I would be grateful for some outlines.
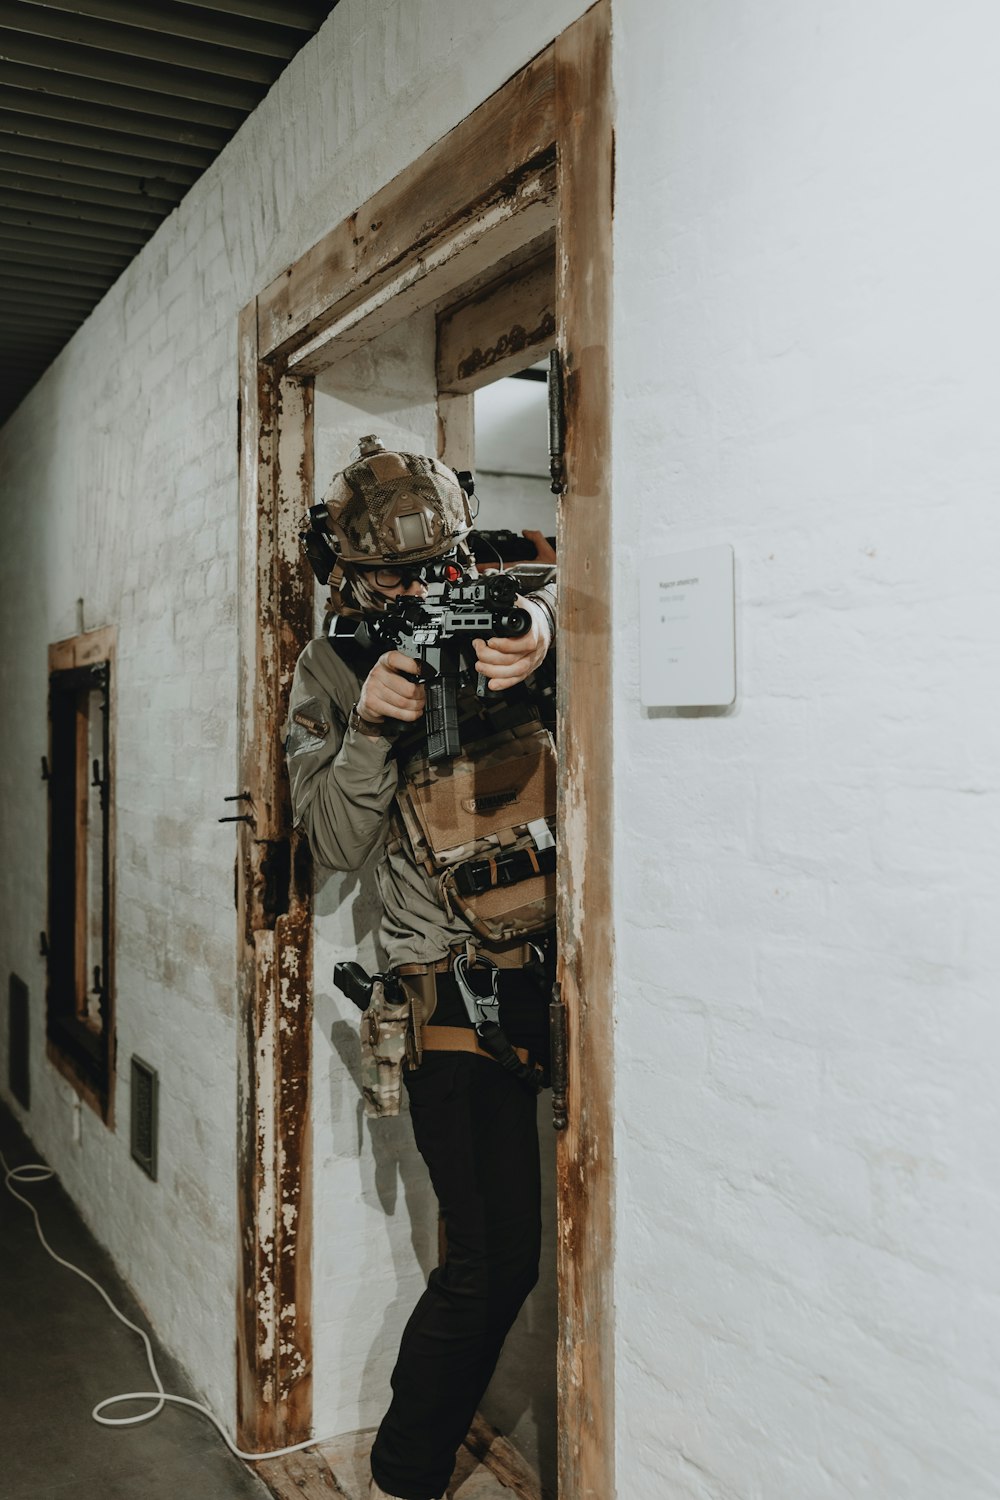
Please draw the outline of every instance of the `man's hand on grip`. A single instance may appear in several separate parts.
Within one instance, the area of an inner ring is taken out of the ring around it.
[[[531,599],[517,595],[516,605],[527,610],[532,619],[532,628],[522,636],[507,638],[474,639],[477,661],[477,670],[488,678],[488,687],[496,692],[507,689],[529,676],[543,662],[551,643],[551,629],[549,615],[545,609]]]
[[[387,718],[408,722],[416,721],[423,714],[425,706],[425,691],[423,686],[412,679],[419,674],[420,668],[417,662],[399,651],[393,650],[383,654],[367,676],[360,692],[357,708],[359,716],[370,723],[380,723]]]

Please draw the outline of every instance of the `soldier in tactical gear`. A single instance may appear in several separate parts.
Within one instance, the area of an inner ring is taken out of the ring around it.
[[[358,458],[336,475],[322,504],[313,508],[303,539],[317,577],[330,584],[334,617],[329,631],[306,646],[295,671],[285,739],[295,819],[306,830],[316,862],[334,869],[357,869],[375,852],[387,971],[374,987],[378,996],[411,997],[403,1074],[417,1146],[427,1164],[445,1225],[447,1250],[405,1328],[392,1381],[393,1398],[373,1444],[371,1494],[377,1500],[438,1500],[448,1484],[456,1456],[497,1362],[504,1338],[537,1278],[540,1243],[539,1172],[535,1090],[529,1086],[546,1068],[548,978],[542,961],[552,912],[554,782],[550,736],[538,720],[528,683],[547,655],[554,635],[554,584],[517,598],[531,622],[523,636],[475,639],[475,669],[491,689],[485,700],[472,683],[458,699],[463,751],[444,775],[420,754],[426,696],[420,662],[398,650],[378,652],[355,641],[350,625],[392,609],[392,600],[426,597],[425,571],[451,558],[457,574],[466,566],[461,546],[472,524],[467,492],[451,469],[424,455],[390,452],[374,437],[361,439]],[[371,1113],[393,1111],[390,1058],[404,1055],[402,1007],[395,1002],[379,1053],[380,1014],[373,1004],[362,1026],[380,1064],[366,1093]],[[484,895],[459,902],[457,891],[482,887]],[[493,1030],[472,1023],[489,1010]]]

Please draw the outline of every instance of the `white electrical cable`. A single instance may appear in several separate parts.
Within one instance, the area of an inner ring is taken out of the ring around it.
[[[105,1398],[95,1406],[91,1415],[96,1422],[105,1426],[130,1426],[142,1423],[158,1415],[166,1403],[188,1407],[203,1414],[211,1421],[233,1454],[243,1460],[253,1462],[281,1457],[313,1446],[322,1439],[315,1438],[264,1453],[250,1453],[240,1449],[230,1438],[218,1419],[207,1406],[191,1399],[165,1392],[156,1365],[150,1340],[146,1332],[128,1319],[115,1305],[100,1284],[78,1267],[57,1254],[46,1240],[37,1211],[32,1202],[13,1187],[12,1182],[30,1183],[46,1181],[56,1176],[53,1170],[38,1162],[10,1168],[1,1150],[0,1161],[4,1172],[6,1189],[32,1213],[39,1241],[52,1259],[85,1281],[97,1291],[116,1318],[140,1337],[144,1345],[149,1368],[156,1390],[125,1393]],[[149,1400],[157,1403],[152,1408],[136,1415],[115,1418],[101,1415],[106,1408],[133,1400]]]

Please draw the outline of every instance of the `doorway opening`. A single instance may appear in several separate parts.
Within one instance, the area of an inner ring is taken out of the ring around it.
[[[318,873],[314,888],[314,1091],[312,1119],[314,1157],[324,1162],[323,1191],[315,1196],[313,1280],[323,1291],[323,1316],[313,1327],[313,1419],[318,1431],[355,1435],[357,1454],[348,1443],[324,1454],[339,1483],[364,1456],[381,1413],[402,1328],[439,1254],[436,1202],[407,1118],[367,1120],[362,1105],[360,1049],[356,1011],[328,981],[336,962],[356,958],[370,973],[384,968],[384,956],[376,948],[379,902],[371,864],[354,873]],[[331,477],[349,461],[362,434],[375,432],[390,450],[436,453],[442,432],[439,405],[459,398],[438,388],[442,326],[454,320],[451,300],[416,312],[314,374],[312,410],[314,500],[320,499]],[[539,1095],[545,1245],[539,1283],[522,1311],[482,1408],[483,1432],[499,1429],[514,1446],[504,1450],[505,1473],[516,1470],[519,1494],[556,1494],[556,1146],[550,1093]],[[468,455],[476,473],[476,528],[481,538],[530,529],[555,541],[557,506],[547,474],[547,395],[544,362],[541,382],[482,371],[478,388],[463,394]],[[365,1246],[364,1290],[344,1269],[344,1231]],[[323,629],[328,603],[327,589],[317,586],[314,601],[314,634]],[[500,311],[503,301],[492,287],[491,304]],[[519,358],[531,361],[539,348],[532,345]],[[539,584],[552,573],[549,565],[539,568]],[[550,275],[546,300],[554,299],[554,276]]]
[[[475,391],[532,365],[554,342],[565,366],[566,490],[559,502],[559,984],[568,1019],[568,1127],[556,1138],[558,1483],[561,1495],[586,1500],[613,1495],[611,1249],[611,808],[609,433],[610,218],[612,202],[609,4],[601,0],[509,83],[297,262],[246,309],[241,320],[241,786],[250,806],[239,832],[240,993],[245,1027],[241,1061],[239,1415],[242,1446],[263,1449],[309,1437],[325,1399],[315,1365],[317,1324],[330,1316],[331,1287],[321,1281],[312,1162],[322,1162],[324,1198],[329,1158],[313,1148],[311,1105],[324,1085],[311,1044],[314,1009],[326,987],[321,935],[313,953],[313,902],[307,850],[291,826],[278,734],[296,658],[315,628],[315,600],[299,555],[298,525],[313,497],[317,415],[344,361],[373,358],[377,341],[404,333],[408,358],[420,346],[426,394],[410,445],[434,417],[433,445],[453,468],[472,468],[476,435]],[[503,320],[511,295],[534,302],[541,263],[551,264],[552,306]],[[285,870],[288,892],[277,902],[265,874]]]
[[[549,474],[547,358],[477,388],[472,394],[471,467],[476,479],[476,527],[480,534],[511,533],[499,539],[501,548],[515,548],[526,530],[542,541],[542,559],[556,542],[558,506]],[[481,1410],[487,1422],[504,1434],[538,1477],[542,1494],[556,1493],[558,1288],[556,1263],[557,1183],[557,1143],[550,1092],[539,1095],[538,1126],[541,1163],[543,1241],[538,1281],[508,1336]],[[550,285],[554,302],[554,267]]]

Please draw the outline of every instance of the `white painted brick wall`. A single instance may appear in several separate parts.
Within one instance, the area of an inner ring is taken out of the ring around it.
[[[619,1494],[716,1500],[993,1500],[997,1491],[996,1054],[998,722],[988,699],[996,675],[996,224],[990,203],[996,121],[993,8],[915,3],[650,5],[615,0],[619,110],[616,311],[617,706],[619,1015],[616,1072],[620,1237],[616,1264]],[[235,1061],[231,842],[213,823],[235,766],[235,315],[251,293],[496,87],[581,8],[579,4],[342,4],[324,29],[118,284],[0,436],[7,528],[0,564],[3,801],[2,960],[30,982],[36,1016],[31,1129],[172,1345],[226,1419],[232,1420]],[[162,1182],[148,1185],[129,1161],[125,1139],[84,1114],[82,1146],[71,1145],[71,1095],[42,1059],[36,934],[44,919],[45,646],[74,630],[81,593],[88,625],[118,623],[119,1050],[147,1055],[163,1072]],[[644,715],[637,704],[635,563],[643,547],[733,541],[738,557],[741,702],[732,716]],[[383,1366],[434,1230],[408,1165],[359,1155],[341,1072],[328,1048],[324,1136],[345,1255],[328,1254],[329,1300],[317,1303],[317,1349],[332,1373],[316,1400],[331,1415],[357,1401],[356,1366],[332,1362],[344,1319],[374,1315],[356,1271],[413,1189],[415,1243],[370,1356]],[[339,1018],[321,990],[317,1026],[326,1038]],[[372,1159],[384,1193],[354,1196]]]
[[[1000,30],[994,7],[968,0],[946,14],[933,3],[667,3],[615,0],[618,125],[615,379],[616,643],[618,1224],[616,1271],[619,1494],[642,1500],[994,1500],[1000,1490],[997,1130],[1000,721],[992,700],[998,673],[997,215],[990,186],[1000,114],[993,67]],[[646,713],[638,703],[636,557],[722,540],[736,546],[740,697],[732,714]]]
[[[239,308],[282,269],[487,97],[583,9],[583,0],[494,0],[474,7],[446,0],[342,0],[323,29],[288,69],[244,128],[133,263],[0,434],[6,536],[0,554],[0,677],[6,701],[0,767],[6,853],[0,872],[0,964],[28,981],[33,1001],[32,1107],[25,1124],[142,1300],[155,1326],[227,1423],[234,1414],[236,1036],[232,833],[214,822],[234,781],[236,758],[236,321]],[[86,626],[118,625],[117,848],[118,1125],[112,1134],[85,1110],[81,1146],[72,1145],[73,1094],[45,1062],[41,1013],[44,979],[36,938],[45,921],[45,797],[37,767],[46,742],[46,646],[77,631],[76,599],[83,596]],[[335,1149],[353,1163],[328,1211],[343,1235],[343,1284],[317,1296],[317,1360],[331,1369],[345,1317],[382,1321],[363,1277],[367,1240],[385,1236],[384,1205],[361,1200],[352,1122]],[[128,1059],[135,1050],[161,1073],[161,1172],[154,1186],[132,1164],[128,1151]],[[317,1412],[331,1418],[358,1406],[355,1367],[346,1364],[317,1395]],[[399,1307],[413,1300],[420,1275],[412,1249],[400,1270]],[[416,1211],[415,1235],[430,1255],[426,1196]],[[398,1332],[398,1306],[388,1313],[386,1343]],[[321,994],[318,1024],[331,1020]]]

